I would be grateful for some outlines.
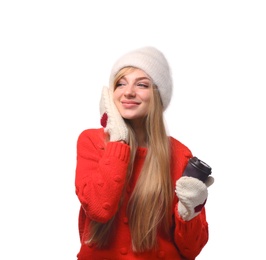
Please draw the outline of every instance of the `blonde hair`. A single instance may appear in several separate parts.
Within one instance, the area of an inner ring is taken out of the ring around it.
[[[127,209],[132,242],[133,251],[138,252],[143,252],[155,248],[157,244],[157,234],[159,230],[169,236],[171,221],[173,193],[173,189],[170,171],[170,158],[169,139],[167,135],[163,119],[163,108],[160,96],[156,86],[153,85],[153,91],[148,114],[145,121],[147,140],[147,153],[143,167],[140,175],[130,199]],[[89,243],[94,242],[101,248],[108,244],[108,241],[111,236],[115,223],[114,224],[115,215],[109,222],[105,224],[93,222],[90,223]],[[134,132],[128,120],[125,120],[129,130],[129,143],[131,150],[131,154],[130,163],[128,168],[127,181],[126,185],[130,180],[132,174],[135,157],[138,146]],[[120,78],[134,70],[136,68],[128,67],[119,71],[114,80],[114,87]],[[121,206],[123,199],[123,195],[120,201]]]

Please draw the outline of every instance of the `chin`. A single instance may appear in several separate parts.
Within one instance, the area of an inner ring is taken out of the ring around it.
[[[127,120],[141,120],[145,118],[145,116],[141,115],[122,115],[123,118]]]
[[[123,118],[127,120],[131,120],[139,118],[137,117],[125,115],[122,115]]]

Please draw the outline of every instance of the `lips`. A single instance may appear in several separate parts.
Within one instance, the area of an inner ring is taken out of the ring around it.
[[[141,104],[139,103],[141,102],[133,101],[121,101],[122,105],[127,108],[135,107]]]
[[[122,104],[133,104],[137,105],[141,103],[140,102],[134,101],[121,101]]]

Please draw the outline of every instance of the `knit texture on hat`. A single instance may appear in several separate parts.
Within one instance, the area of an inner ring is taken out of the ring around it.
[[[133,51],[127,53],[118,59],[114,65],[111,71],[110,80],[110,86],[114,85],[113,84],[114,78],[118,71],[127,66],[132,66],[140,69],[150,76],[154,83],[158,88],[161,98],[163,105],[164,110],[167,108],[170,102],[172,94],[172,77],[170,68],[168,62],[162,52],[157,49],[153,47],[148,46],[146,47],[140,48]]]

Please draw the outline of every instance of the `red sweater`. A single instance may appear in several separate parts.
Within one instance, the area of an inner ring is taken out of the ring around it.
[[[147,148],[138,148],[133,175],[132,181],[127,188],[125,197],[123,204],[118,213],[116,231],[108,248],[103,250],[99,250],[94,246],[85,244],[87,237],[89,224],[91,220],[104,223],[111,219],[117,211],[120,198],[125,181],[127,169],[129,163],[130,147],[126,144],[118,142],[109,142],[105,145],[103,129],[91,129],[83,131],[78,138],[77,147],[77,160],[75,184],[76,188],[76,193],[81,204],[79,216],[79,231],[81,243],[81,247],[77,256],[79,260],[101,260],[105,259],[112,260],[153,260],[157,259],[176,260],[187,259],[194,260],[208,241],[208,225],[206,221],[205,207],[198,216],[187,222],[182,220],[177,213],[177,204],[178,200],[176,196],[173,202],[173,229],[172,239],[168,239],[158,233],[158,249],[147,252],[137,254],[132,251],[130,233],[126,211],[127,204],[133,190],[145,158],[147,152]],[[171,143],[171,173],[174,186],[176,181],[180,178],[189,159],[192,155],[189,149],[174,138],[170,137]]]

